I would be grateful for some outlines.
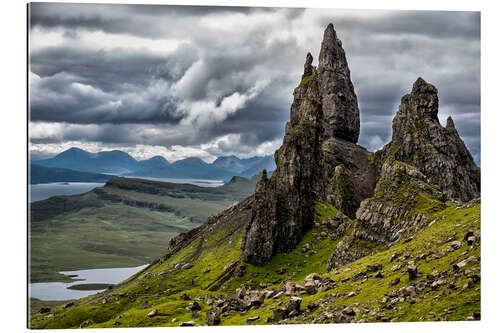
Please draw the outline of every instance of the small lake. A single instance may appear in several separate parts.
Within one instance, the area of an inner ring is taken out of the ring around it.
[[[94,294],[103,290],[82,290],[66,289],[74,285],[89,284],[116,284],[126,279],[146,267],[148,266],[146,265],[136,267],[114,268],[81,270],[73,271],[60,271],[61,274],[72,276],[75,279],[79,279],[79,281],[69,282],[70,283],[58,282],[53,282],[31,283],[29,287],[29,296],[42,300],[64,300],[77,299]]]

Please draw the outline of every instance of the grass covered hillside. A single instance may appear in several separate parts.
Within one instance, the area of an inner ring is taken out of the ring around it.
[[[105,186],[97,188],[85,194],[69,196],[58,196],[32,203],[30,207],[30,273],[31,282],[51,281],[63,281],[71,279],[56,272],[63,270],[133,266],[148,263],[165,252],[169,240],[174,236],[198,226],[209,216],[222,210],[252,193],[257,179],[250,180],[242,177],[234,177],[231,181],[217,188],[200,187],[188,184],[176,184],[129,178],[114,178],[108,181]]]
[[[363,322],[457,320],[478,319],[480,310],[480,204],[462,204],[450,203],[430,216],[429,221],[410,237],[388,245],[367,242],[359,245],[372,253],[338,269],[326,270],[328,256],[349,239],[364,242],[351,236],[356,221],[349,219],[345,236],[337,240],[332,233],[332,226],[338,217],[337,210],[329,204],[317,203],[315,207],[315,223],[293,252],[273,256],[271,262],[263,266],[254,266],[241,261],[240,243],[245,232],[245,219],[251,212],[252,198],[228,209],[220,219],[209,219],[205,226],[193,230],[187,238],[183,238],[178,250],[173,246],[171,251],[142,271],[110,290],[78,300],[71,307],[56,306],[48,313],[32,315],[31,328],[52,328],[215,325],[234,325],[249,324]]]

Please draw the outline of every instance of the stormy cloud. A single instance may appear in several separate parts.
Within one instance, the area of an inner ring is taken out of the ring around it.
[[[361,135],[358,143],[373,151],[380,148],[391,139],[391,122],[402,96],[408,92],[419,75],[439,89],[441,123],[451,114],[459,132],[476,160],[480,163],[480,14],[475,12],[446,12],[269,8],[35,3],[30,9],[30,151],[45,156],[60,152],[72,145],[92,151],[121,148],[139,159],[161,154],[171,160],[192,156],[213,160],[216,156],[234,154],[243,157],[273,153],[281,144],[294,89],[299,82],[306,53],[311,51],[316,63],[324,27],[332,21],[345,49],[361,112]]]

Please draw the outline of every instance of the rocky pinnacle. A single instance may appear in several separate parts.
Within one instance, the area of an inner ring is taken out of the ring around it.
[[[252,217],[242,244],[244,260],[254,264],[263,264],[269,261],[273,254],[292,251],[313,224],[315,201],[328,202],[344,210],[348,215],[353,216],[361,200],[371,195],[375,184],[375,174],[368,161],[369,153],[363,148],[356,145],[359,134],[359,110],[342,44],[336,35],[333,25],[329,24],[325,31],[320,53],[318,69],[312,65],[313,58],[311,54],[307,54],[302,79],[295,91],[290,113],[290,121],[286,126],[283,144],[275,154],[277,168],[269,179],[263,177],[257,186]]]
[[[356,143],[359,137],[360,125],[360,120],[357,99],[350,77],[350,72],[341,42],[337,37],[333,24],[330,23],[325,30],[319,57],[318,72],[319,79],[318,84],[322,107],[323,115],[323,126],[325,136],[333,136],[351,142]]]
[[[393,127],[392,141],[379,154],[385,155],[394,154],[394,158],[399,161],[409,163],[414,166],[428,178],[430,183],[437,185],[446,200],[468,201],[480,195],[480,169],[475,163],[470,153],[456,130],[453,120],[449,117],[445,128],[440,125],[438,117],[438,91],[436,87],[419,77],[413,85],[411,93],[403,96],[397,113],[393,120]]]

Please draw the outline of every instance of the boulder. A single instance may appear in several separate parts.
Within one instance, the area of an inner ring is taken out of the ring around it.
[[[208,310],[206,313],[206,323],[211,326],[220,324],[221,320],[220,317],[221,311],[219,310],[215,310],[211,309],[213,310]]]
[[[181,268],[181,269],[185,270],[189,269],[193,267],[193,264],[189,263],[184,264]]]
[[[408,265],[407,270],[409,278],[409,280],[413,280],[417,278],[417,276],[418,272],[417,267],[414,262],[410,262]]]
[[[185,293],[183,293],[183,294],[179,296],[179,300],[185,300],[183,301],[191,300],[191,297]]]
[[[471,246],[476,241],[476,237],[474,236],[469,236],[466,241],[467,241],[467,245]]]
[[[303,245],[302,248],[302,252],[305,253],[310,250],[310,246],[309,243],[307,243]]]
[[[391,286],[392,286],[396,285],[400,283],[400,278],[396,278],[396,279],[391,280],[389,284]]]
[[[351,306],[349,306],[345,307],[342,311],[342,313],[349,316],[353,316],[355,315],[355,311],[354,310]]]
[[[243,286],[241,287],[236,289],[236,294],[238,298],[243,299],[247,292],[245,287]]]
[[[384,267],[380,264],[374,264],[372,265],[367,265],[367,267],[366,271],[369,272],[375,272],[380,270]]]
[[[304,284],[304,288],[307,293],[311,295],[316,293],[317,292],[316,285],[314,282],[315,281],[308,281]]]
[[[288,311],[285,309],[279,308],[274,310],[273,309],[273,314],[272,318],[274,321],[278,321],[278,322],[287,318],[288,314]]]
[[[285,296],[285,292],[284,291],[280,291],[276,293],[273,297],[273,299],[277,299],[283,296],[284,294]]]
[[[188,321],[186,322],[182,322],[178,325],[181,327],[195,326],[196,325],[194,321]]]
[[[249,307],[259,306],[263,304],[265,299],[265,295],[263,292],[257,291],[252,291],[246,298],[245,296],[245,301],[246,301]]]
[[[71,302],[64,304],[62,308],[64,309],[68,308],[72,306],[74,306],[74,302]]]
[[[272,298],[278,293],[274,290],[264,290],[263,293],[266,299]]]
[[[200,311],[201,309],[201,307],[198,302],[195,301],[195,302],[190,303],[187,307],[186,309],[189,311],[194,312],[196,311]]]
[[[286,309],[289,313],[294,311],[299,312],[300,312],[300,306],[303,298],[292,296],[288,302],[286,304]]]
[[[296,285],[295,281],[289,280],[285,282],[285,293],[286,295],[290,295],[294,293],[295,291]]]

